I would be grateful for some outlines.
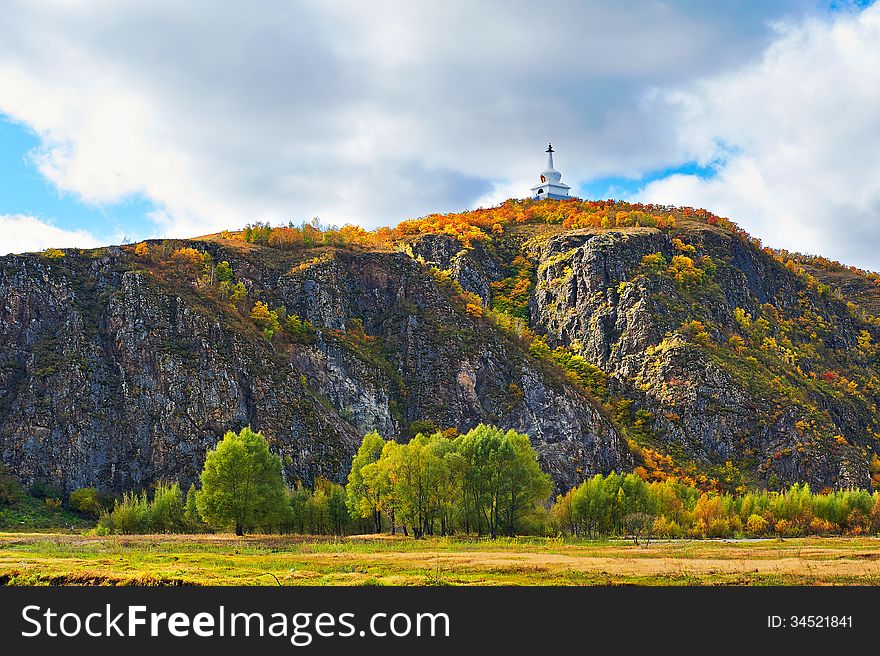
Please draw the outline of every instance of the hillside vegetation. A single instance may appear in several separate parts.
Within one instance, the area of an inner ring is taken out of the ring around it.
[[[180,481],[184,489],[197,478],[206,451],[228,430],[250,425],[266,434],[289,482],[343,481],[362,437],[371,430],[400,442],[440,430],[452,437],[486,422],[527,434],[559,492],[595,475],[631,471],[650,483],[674,479],[707,491],[736,492],[808,482],[814,490],[873,486],[879,478],[877,402],[880,389],[879,277],[822,259],[766,249],[729,220],[690,208],[570,200],[506,202],[495,208],[420,218],[371,232],[350,225],[334,230],[310,224],[273,227],[263,224],[191,240],[162,240],[87,251],[66,249],[0,259],[0,342],[0,455],[26,486],[50,481],[67,491],[92,485],[113,492],[144,488],[162,479]]]

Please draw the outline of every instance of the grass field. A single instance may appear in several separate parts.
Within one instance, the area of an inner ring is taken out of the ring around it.
[[[637,546],[623,541],[570,541],[530,538],[494,541],[435,538],[423,540],[369,536],[343,538],[256,536],[207,535],[98,536],[54,533],[0,533],[0,584],[25,585],[55,584],[114,585],[624,585],[770,585],[793,584],[820,585],[880,585],[880,538],[808,538],[753,541],[666,541]]]
[[[19,531],[57,529],[61,528],[70,530],[91,528],[95,526],[95,521],[87,518],[80,514],[62,507],[55,506],[49,507],[44,500],[25,495],[21,495],[17,502],[11,505],[0,505],[0,531],[7,530]]]

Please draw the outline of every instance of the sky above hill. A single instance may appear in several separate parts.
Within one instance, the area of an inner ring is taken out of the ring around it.
[[[770,245],[825,255],[876,271],[880,265],[880,5],[824,0],[780,0],[770,3],[733,0],[500,2],[268,1],[244,9],[240,3],[209,1],[4,0],[0,36],[0,253],[168,236],[194,236],[259,220],[300,222],[318,215],[325,224],[388,225],[436,211],[457,211],[528,195],[545,163],[546,143],[554,142],[557,167],[577,195],[704,207],[734,220]]]

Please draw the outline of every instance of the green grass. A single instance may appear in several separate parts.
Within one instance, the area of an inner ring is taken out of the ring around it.
[[[16,503],[8,506],[0,505],[0,530],[5,531],[61,530],[65,529],[78,530],[95,527],[95,521],[87,518],[78,513],[62,508],[50,508],[44,500],[22,495]]]
[[[880,540],[873,538],[806,538],[756,541],[686,540],[654,542],[637,546],[621,540],[596,541],[526,538],[495,541],[457,538],[404,539],[385,536],[361,536],[338,539],[308,536],[255,536],[207,535],[96,536],[81,534],[0,533],[0,583],[18,585],[76,584],[97,585],[317,585],[783,585],[880,585]]]

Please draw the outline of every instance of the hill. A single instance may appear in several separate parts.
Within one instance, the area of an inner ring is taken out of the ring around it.
[[[878,436],[880,289],[872,275],[815,258],[768,250],[729,221],[697,209],[570,200],[505,202],[500,207],[406,221],[391,229],[250,226],[246,229],[188,240],[161,240],[93,250],[55,250],[0,259],[0,457],[28,484],[52,484],[66,490],[93,484],[110,492],[142,487],[164,478],[195,479],[206,450],[227,430],[249,424],[265,433],[283,459],[288,480],[342,479],[362,435],[371,429],[400,440],[433,428],[460,432],[487,421],[528,433],[561,491],[591,474],[634,469],[647,479],[686,478],[707,489],[774,488],[799,480],[821,488],[871,487]]]

